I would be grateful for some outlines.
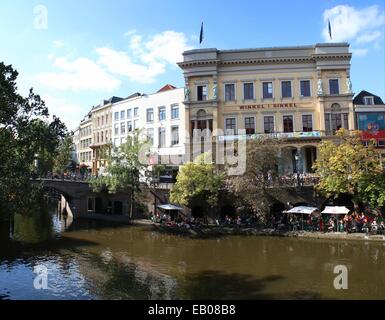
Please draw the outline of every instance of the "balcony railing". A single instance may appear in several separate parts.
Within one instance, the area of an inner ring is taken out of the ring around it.
[[[231,141],[244,139],[249,140],[259,139],[263,138],[278,139],[290,139],[313,138],[321,138],[326,136],[324,131],[312,131],[310,132],[279,132],[264,134],[266,133],[260,134],[246,134],[230,135],[226,135],[218,136],[218,141]]]

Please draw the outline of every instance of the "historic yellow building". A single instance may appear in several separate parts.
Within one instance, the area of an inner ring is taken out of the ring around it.
[[[92,167],[92,149],[89,147],[92,143],[92,120],[91,113],[87,114],[81,122],[79,128],[79,161],[80,167],[83,167],[87,169],[88,172]]]
[[[194,129],[210,129],[217,141],[236,140],[239,130],[244,129],[249,139],[263,135],[276,136],[284,139],[285,145],[281,152],[279,170],[281,174],[297,171],[309,172],[316,157],[316,147],[321,140],[333,135],[336,130],[342,127],[349,129],[354,129],[353,95],[350,77],[350,65],[351,55],[348,43],[335,43],[331,44],[318,44],[311,46],[283,47],[231,50],[201,49],[183,52],[184,61],[177,64],[183,69],[185,80],[186,129],[191,136]]]
[[[92,144],[89,146],[92,150],[92,174],[102,173],[104,168],[108,165],[106,151],[111,148],[112,142],[111,138],[112,136],[112,104],[119,101],[124,99],[117,97],[113,97],[108,100],[104,100],[97,106],[92,108],[91,112],[92,124]]]

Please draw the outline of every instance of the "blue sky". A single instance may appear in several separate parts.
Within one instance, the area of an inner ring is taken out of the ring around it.
[[[181,50],[199,47],[198,39],[201,21],[205,24],[204,30],[205,38],[202,47],[214,47],[222,49],[314,44],[320,42],[329,41],[326,30],[328,17],[332,21],[333,41],[349,41],[353,53],[352,66],[353,89],[357,93],[363,88],[385,98],[385,11],[383,1],[343,1],[325,0],[313,1],[303,0],[279,1],[225,0],[197,1],[113,0],[107,1],[97,0],[67,1],[47,0],[34,1],[26,0],[0,0],[0,61],[13,65],[20,72],[19,89],[23,94],[32,86],[46,101],[51,113],[59,115],[72,130],[92,106],[113,95],[125,97],[134,92],[154,92],[167,83],[182,87],[184,82],[181,71],[174,63],[181,60]]]

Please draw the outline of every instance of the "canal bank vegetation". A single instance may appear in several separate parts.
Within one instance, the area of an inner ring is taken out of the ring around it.
[[[268,221],[270,214],[270,209],[274,202],[269,190],[272,180],[278,176],[278,154],[282,141],[278,139],[268,138],[262,138],[257,140],[251,140],[247,141],[246,155],[246,166],[243,174],[230,176],[226,174],[231,166],[227,164],[221,168],[212,162],[211,155],[207,153],[200,156],[194,161],[181,166],[177,176],[177,180],[171,191],[170,196],[171,202],[181,205],[189,207],[199,203],[201,208],[207,208],[201,215],[208,215],[214,218],[218,217],[219,213],[219,205],[223,205],[224,197],[231,199],[231,206],[235,208],[237,212],[229,213],[230,215],[239,214],[246,216],[250,216],[259,221],[264,222]]]
[[[219,172],[219,171],[210,159],[211,155],[208,153],[204,153],[196,158],[193,162],[189,162],[181,166],[177,176],[177,180],[170,193],[170,198],[171,202],[182,205],[187,207],[191,207],[193,203],[200,203],[202,208],[207,208],[208,212],[204,212],[203,215],[208,214],[218,206],[219,196],[221,191],[225,185],[225,178],[224,173]]]
[[[316,189],[328,198],[336,198],[343,194],[350,195],[356,209],[366,205],[373,209],[382,209],[385,204],[385,173],[381,155],[375,148],[374,141],[365,146],[362,144],[359,131],[349,132],[344,129],[340,129],[336,134],[337,141],[325,141],[320,144],[318,158],[314,166],[315,171],[320,177],[319,183],[316,185]]]
[[[141,157],[147,155],[142,155],[143,150],[149,149],[149,144],[147,140],[141,139],[141,133],[138,129],[133,134],[127,136],[127,141],[118,147],[109,146],[105,151],[109,164],[105,171],[97,176],[90,179],[90,184],[94,192],[106,191],[111,194],[115,194],[118,192],[127,192],[130,197],[130,202],[129,215],[132,219],[134,211],[134,203],[139,202],[141,178],[146,170],[147,166]]]
[[[259,225],[258,229],[269,227],[278,227],[273,221],[284,220],[283,208],[277,213],[272,207],[277,204],[277,197],[272,196],[272,181],[278,176],[279,151],[282,146],[282,140],[265,138],[247,142],[246,163],[246,168],[243,174],[234,176],[226,176],[226,165],[220,172],[217,166],[212,163],[202,162],[202,158],[181,166],[176,183],[171,191],[171,202],[189,207],[199,204],[207,210],[202,209],[202,215],[210,215],[212,223],[220,225],[222,220],[230,219],[243,221],[247,220]],[[342,129],[336,133],[335,139],[325,141],[320,144],[318,156],[314,166],[314,174],[318,177],[317,182],[314,186],[316,193],[324,199],[320,208],[345,198],[345,202],[339,204],[350,207],[357,214],[364,210],[370,221],[374,219],[381,223],[385,200],[385,173],[380,153],[375,149],[374,144],[363,145],[358,131],[350,132]],[[219,214],[220,208],[223,204],[225,191],[227,198],[231,199],[231,205],[233,212],[228,211],[227,216]],[[300,193],[302,187],[299,182],[294,189]],[[281,203],[285,208],[291,203]]]
[[[0,219],[8,219],[10,212],[21,212],[28,209],[30,204],[41,198],[41,191],[37,185],[32,183],[31,179],[39,175],[45,174],[52,169],[58,146],[67,133],[66,126],[54,115],[51,119],[44,101],[31,88],[27,97],[21,96],[17,90],[17,84],[18,72],[10,65],[0,62]]]

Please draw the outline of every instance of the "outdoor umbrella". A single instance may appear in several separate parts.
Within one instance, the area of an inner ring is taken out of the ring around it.
[[[158,205],[158,208],[162,209],[167,211],[174,210],[180,211],[184,209],[182,207],[170,204],[166,204],[164,205]]]
[[[338,231],[338,215],[347,214],[351,211],[347,208],[343,206],[326,206],[323,212],[321,213],[324,214],[335,215],[336,217],[336,225]]]
[[[304,229],[303,226],[303,215],[305,214],[309,215],[318,210],[319,209],[315,207],[299,206],[283,212],[286,213],[292,213],[296,214],[300,213],[302,217],[302,230]]]
[[[175,211],[177,216],[179,212],[183,214],[183,209],[182,207],[171,204],[166,204],[162,205],[158,205],[157,207],[165,211],[169,211],[172,216],[172,212],[173,214]]]

